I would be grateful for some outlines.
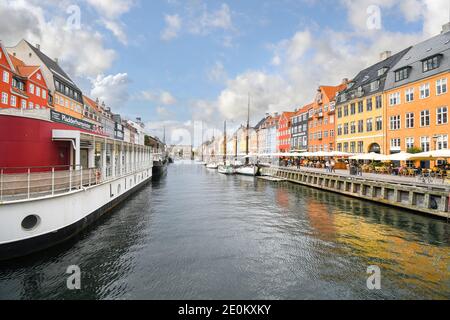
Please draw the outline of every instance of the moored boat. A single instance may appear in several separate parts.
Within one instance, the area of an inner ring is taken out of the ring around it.
[[[218,165],[217,163],[211,163],[206,166],[207,168],[208,169],[217,170],[219,166]]]
[[[236,173],[235,168],[233,166],[225,165],[220,165],[222,166],[218,166],[218,172],[221,174],[228,175],[232,175]]]
[[[253,176],[257,176],[259,171],[259,170],[258,166],[254,165],[248,165],[246,166],[241,166],[236,168],[236,173],[242,175]]]

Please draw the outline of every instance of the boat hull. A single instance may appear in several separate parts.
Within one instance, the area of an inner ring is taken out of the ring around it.
[[[254,166],[251,166],[247,167],[241,167],[236,169],[236,173],[241,175],[252,176],[257,176],[259,170],[258,167]]]
[[[76,235],[102,216],[106,214],[134,193],[149,183],[152,177],[152,169],[149,168],[96,186],[57,196],[41,198],[23,201],[17,201],[0,204],[0,261],[17,258],[41,251],[68,240]],[[39,217],[39,223],[36,228],[31,231],[25,231],[21,225],[22,220],[30,213]]]
[[[236,173],[234,168],[232,167],[228,167],[220,166],[218,167],[218,171],[220,174],[229,175],[234,175]]]
[[[166,161],[166,163],[156,162],[154,162],[152,170],[152,180],[154,181],[160,179],[166,175],[167,173],[167,169],[168,165]]]

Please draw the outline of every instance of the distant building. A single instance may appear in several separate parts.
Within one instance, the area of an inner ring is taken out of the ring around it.
[[[278,152],[285,153],[290,152],[291,150],[291,129],[292,123],[291,119],[294,114],[294,112],[283,112],[278,123]]]
[[[312,103],[303,107],[298,110],[292,117],[292,124],[291,135],[292,133],[291,142],[291,147],[292,151],[297,152],[304,152],[308,151],[308,122],[309,112],[313,107]]]

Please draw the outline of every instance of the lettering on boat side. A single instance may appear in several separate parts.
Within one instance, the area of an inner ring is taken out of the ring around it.
[[[218,309],[214,309],[213,307],[189,306],[187,303],[185,306],[179,307],[178,314],[181,315],[192,315],[203,316],[206,318],[208,318],[215,314],[235,316],[233,315],[269,315],[271,305],[222,305],[222,307]]]

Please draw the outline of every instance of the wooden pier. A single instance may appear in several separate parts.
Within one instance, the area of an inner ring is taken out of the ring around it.
[[[410,182],[396,182],[394,176],[390,182],[373,178],[328,173],[324,172],[314,172],[305,170],[288,168],[274,167],[262,168],[262,174],[266,176],[283,179],[290,182],[342,194],[349,196],[393,206],[418,212],[442,218],[450,219],[449,204],[450,186],[440,185],[421,185]]]

